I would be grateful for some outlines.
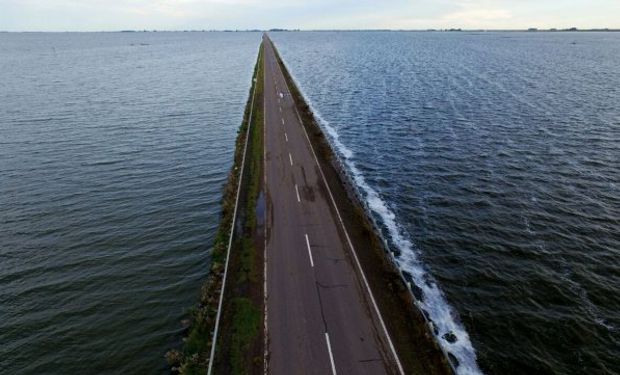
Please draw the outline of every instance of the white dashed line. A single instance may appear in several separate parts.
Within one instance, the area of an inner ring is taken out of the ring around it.
[[[336,369],[331,347],[329,336],[327,332],[325,332],[325,336],[326,342],[328,349],[330,360],[332,372],[333,375],[337,375]]]
[[[291,154],[289,152],[289,157],[290,165],[293,166],[293,162]]]
[[[314,267],[313,259],[310,245],[308,236],[306,233],[305,236],[308,252],[311,265],[311,267]],[[332,367],[333,365],[333,358],[332,360]],[[331,348],[330,351],[331,353]],[[331,357],[331,354],[330,355]],[[335,375],[335,372],[334,373]]]
[[[296,183],[295,185],[295,189],[296,193],[297,201],[300,202],[300,197],[298,189],[298,185]]]
[[[288,137],[286,132],[284,133],[286,142],[288,142]]]

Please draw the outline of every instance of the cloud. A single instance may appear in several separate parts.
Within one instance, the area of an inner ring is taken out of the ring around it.
[[[512,18],[511,12],[505,9],[497,9],[480,8],[476,9],[465,9],[444,15],[439,20],[441,24],[459,24],[463,27],[472,28],[479,28],[492,27],[499,24],[505,23]]]
[[[349,29],[374,28],[507,28],[545,27],[620,27],[620,0],[597,0],[595,7],[590,0],[482,0],[297,0],[60,0],[0,0],[0,29],[11,30],[111,30],[128,29],[249,28],[261,28],[282,27],[307,29],[318,28],[345,28]]]

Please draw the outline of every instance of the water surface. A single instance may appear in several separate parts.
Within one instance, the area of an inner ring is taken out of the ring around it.
[[[199,289],[209,267],[209,249],[219,219],[221,190],[232,162],[236,132],[240,124],[260,39],[260,33],[118,33],[50,34],[0,34],[0,369],[7,374],[47,374],[156,373],[165,370],[164,351],[180,343],[181,321],[189,307],[197,301]]]

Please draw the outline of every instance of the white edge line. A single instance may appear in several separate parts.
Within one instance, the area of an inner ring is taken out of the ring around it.
[[[334,198],[317,157],[302,120],[297,109],[297,105],[294,103],[294,108],[309,145],[320,173],[329,195],[346,238],[349,246],[351,249],[358,269],[362,277],[363,282],[368,294],[369,294],[373,307],[379,319],[382,328],[386,337],[400,374],[405,375],[403,367],[397,354],[393,343],[374,297],[360,263],[356,252],[338,209]],[[285,79],[285,85],[288,90],[288,83]],[[279,66],[277,70],[281,70]],[[273,44],[269,38],[270,43]]]
[[[238,205],[242,183],[244,167],[248,145],[249,136],[252,122],[253,111],[257,82],[258,68],[256,74],[253,79],[254,85],[254,89],[252,95],[252,99],[246,134],[244,149],[242,157],[242,163],[239,172],[239,179],[237,189],[235,205],[229,237],[229,241],[227,249],[225,265],[220,292],[218,307],[212,339],[211,351],[210,353],[208,370],[207,374],[210,375],[212,374],[215,351],[219,329],[219,325],[221,314],[226,283],[231,247],[233,239],[235,225]]]
[[[264,286],[263,284],[264,292],[264,344],[263,363],[264,375],[268,375],[269,369],[269,365],[268,361],[269,353],[268,324],[268,278],[267,273],[268,269],[267,256],[267,212],[268,208],[267,205],[264,211],[264,256]],[[264,182],[263,189],[265,201],[267,196],[266,151],[266,116],[263,116],[263,184]],[[266,70],[264,56],[263,57],[263,76]],[[266,113],[266,104],[264,99],[263,102],[263,113]]]
[[[300,197],[298,189],[298,185],[296,183],[295,185],[295,189],[296,193],[297,201],[300,202]]]
[[[337,375],[336,369],[330,342],[329,336],[327,332],[325,332],[325,337],[329,355],[330,359],[331,366],[332,372],[333,375]]]
[[[308,252],[311,265],[311,267],[315,267],[314,266],[313,258],[309,241],[308,235],[306,233],[305,236]]]

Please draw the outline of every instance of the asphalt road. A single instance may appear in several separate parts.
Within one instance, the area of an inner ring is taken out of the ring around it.
[[[266,213],[266,335],[267,339],[266,364],[268,373],[277,375],[304,374],[388,374],[399,373],[398,361],[364,280],[351,246],[340,223],[336,209],[322,176],[308,139],[301,124],[282,72],[276,60],[272,44],[265,35],[264,43],[265,186],[267,206]]]

